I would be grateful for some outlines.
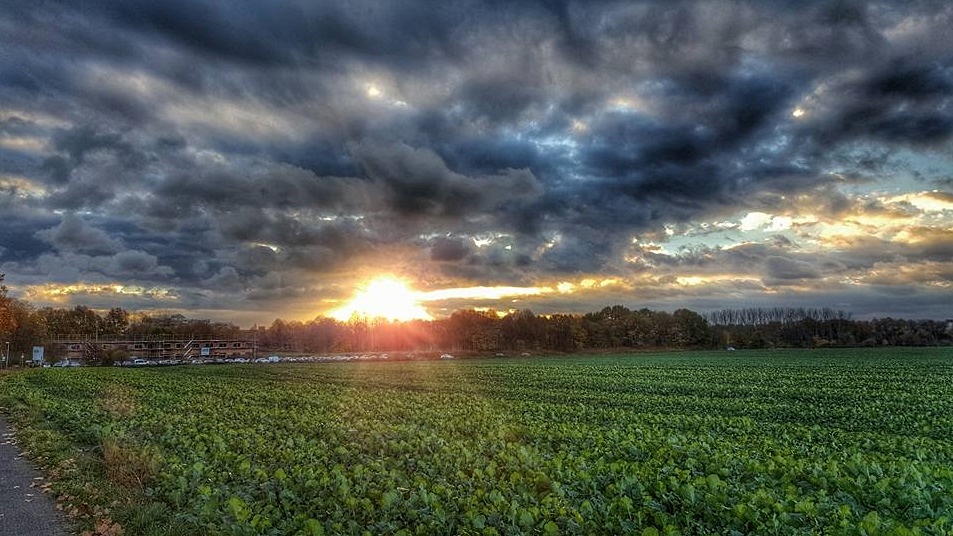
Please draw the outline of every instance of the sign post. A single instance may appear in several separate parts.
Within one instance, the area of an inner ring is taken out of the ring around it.
[[[34,366],[42,366],[44,359],[44,346],[33,346],[33,353],[32,362]]]

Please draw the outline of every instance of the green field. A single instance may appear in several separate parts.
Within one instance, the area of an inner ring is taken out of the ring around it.
[[[695,353],[424,362],[249,365],[140,369],[96,368],[36,370],[1,378],[0,399],[29,449],[60,479],[54,488],[77,510],[115,519],[133,534],[953,534],[953,352],[948,348]]]

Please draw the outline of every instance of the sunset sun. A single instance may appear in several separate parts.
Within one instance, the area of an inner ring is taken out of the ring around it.
[[[357,289],[355,296],[343,306],[330,312],[330,316],[342,321],[346,321],[355,315],[373,318],[382,318],[393,321],[405,321],[419,319],[430,320],[434,318],[419,303],[418,293],[410,289],[404,280],[387,276],[373,279],[364,286]]]

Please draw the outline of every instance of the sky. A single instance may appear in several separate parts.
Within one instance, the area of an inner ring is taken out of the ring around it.
[[[636,309],[705,311],[741,307],[832,307],[860,317],[953,318],[953,13],[949,1],[452,1],[75,1],[6,0],[0,15],[0,267],[11,295],[39,306],[108,308],[177,313],[247,326],[285,319],[309,320],[347,306],[358,291],[401,280],[424,313],[438,319],[460,308],[529,309],[538,314],[590,312],[615,303]]]

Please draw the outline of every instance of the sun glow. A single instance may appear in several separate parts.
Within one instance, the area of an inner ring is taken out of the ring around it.
[[[430,291],[421,296],[422,301],[437,301],[457,299],[470,300],[498,300],[511,297],[524,296],[536,296],[553,292],[552,288],[544,287],[520,287],[502,286],[490,287],[481,286],[475,287],[454,288]]]
[[[379,277],[369,282],[345,305],[330,312],[329,316],[340,321],[345,321],[355,316],[363,316],[373,318],[382,318],[393,321],[405,321],[418,319],[429,320],[434,318],[420,304],[419,294],[408,287],[405,281],[392,277]]]

